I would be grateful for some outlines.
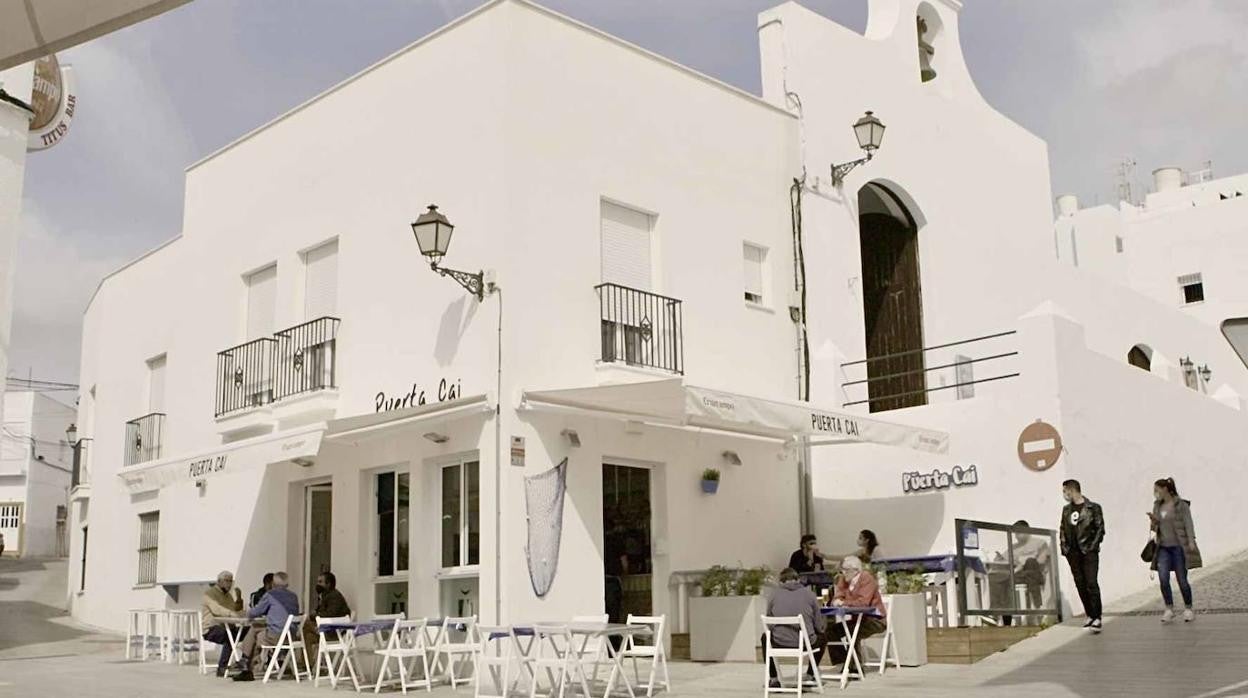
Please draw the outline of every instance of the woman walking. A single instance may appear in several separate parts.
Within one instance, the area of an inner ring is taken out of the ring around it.
[[[1194,620],[1192,592],[1188,579],[1188,570],[1199,568],[1202,563],[1196,540],[1189,501],[1179,498],[1174,479],[1165,477],[1154,482],[1154,504],[1150,519],[1151,529],[1157,544],[1156,552],[1151,567],[1158,572],[1162,596],[1166,607],[1161,619],[1164,624],[1174,620],[1174,603],[1170,580],[1171,571],[1176,576],[1185,607],[1183,618],[1186,623]]]

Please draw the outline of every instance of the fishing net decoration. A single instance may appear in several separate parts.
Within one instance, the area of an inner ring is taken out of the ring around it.
[[[568,460],[564,458],[556,467],[542,473],[524,478],[527,527],[526,555],[532,588],[540,599],[550,590],[556,574],[560,547]]]

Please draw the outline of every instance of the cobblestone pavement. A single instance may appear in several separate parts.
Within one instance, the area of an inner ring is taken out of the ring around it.
[[[1248,695],[1248,613],[1203,614],[1194,624],[1161,625],[1155,617],[1134,615],[1107,617],[1104,634],[1091,636],[1072,623],[1053,628],[972,666],[933,665],[895,670],[850,683],[845,695],[981,698],[1007,696],[1046,698],[1121,696],[1141,697],[1232,698]],[[94,632],[74,625],[55,606],[64,601],[65,562],[19,563],[0,561],[0,698],[37,696],[41,698],[111,696],[157,697],[330,695],[328,685],[318,689],[288,680],[275,684],[240,684],[200,675],[193,667],[123,660],[121,640],[115,635]],[[698,664],[682,662],[671,665],[672,691],[659,696],[762,696],[763,667],[758,664]],[[1248,573],[1248,555],[1202,573],[1197,592],[1216,605],[1240,604],[1244,587],[1236,578]],[[472,697],[471,687],[439,687],[429,694],[435,698]],[[1152,603],[1151,595],[1141,594],[1141,602]],[[840,690],[833,685],[824,692],[836,695]]]
[[[1248,550],[1219,562],[1211,567],[1189,572],[1189,582],[1193,589],[1194,606],[1199,613],[1248,613]],[[1148,589],[1111,604],[1106,613],[1113,614],[1159,614],[1164,608],[1155,574],[1151,576],[1152,586]],[[1181,604],[1177,584],[1172,580],[1172,588],[1177,604]]]

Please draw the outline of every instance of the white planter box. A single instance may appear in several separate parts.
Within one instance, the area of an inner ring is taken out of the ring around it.
[[[734,661],[757,662],[756,648],[762,635],[761,617],[767,609],[764,596],[728,596],[724,597],[691,597],[689,601],[691,659],[695,661]]]
[[[926,630],[926,613],[925,596],[921,594],[895,594],[887,597],[892,599],[892,621],[899,659],[902,666],[921,666],[927,663]],[[874,659],[878,658],[882,645],[884,634],[882,633],[862,641]]]

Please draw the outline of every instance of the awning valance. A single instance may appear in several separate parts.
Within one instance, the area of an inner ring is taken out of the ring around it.
[[[474,395],[435,403],[332,420],[325,425],[325,439],[330,442],[349,441],[390,433],[394,430],[472,413],[489,411],[493,408],[486,395]]]
[[[222,474],[262,467],[275,463],[314,456],[319,452],[324,423],[309,427],[242,440],[213,449],[124,468],[118,474],[130,492],[135,493],[155,490],[182,482],[194,482]]]
[[[720,430],[750,435],[782,438],[809,437],[813,443],[872,443],[938,453],[947,452],[949,438],[947,433],[880,420],[823,408],[813,404],[778,401],[688,385],[678,378],[658,381],[546,391],[525,391],[522,397],[522,408],[538,409],[549,408],[585,411],[623,419]]]

